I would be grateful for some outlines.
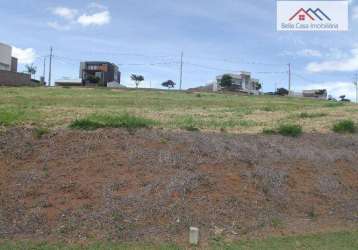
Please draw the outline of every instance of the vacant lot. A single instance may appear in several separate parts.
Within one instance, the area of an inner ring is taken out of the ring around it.
[[[252,97],[232,95],[157,91],[62,88],[0,88],[0,249],[82,249],[81,244],[89,244],[91,249],[180,249],[188,243],[188,227],[197,226],[201,230],[201,249],[356,249],[358,220],[358,137],[357,133],[358,110],[357,105],[315,100],[268,96]],[[56,242],[66,242],[63,248]],[[40,241],[49,242],[37,245]]]
[[[348,118],[358,122],[358,109],[356,105],[335,103],[309,99],[265,96],[257,97],[252,97],[232,95],[184,93],[175,92],[114,90],[102,89],[53,88],[0,88],[0,125],[10,126],[15,125],[28,125],[52,128],[68,126],[73,120],[95,114],[104,114],[115,115],[127,113],[156,121],[153,127],[169,129],[198,129],[208,131],[224,131],[242,133],[261,133],[264,128],[271,128],[283,123],[296,123],[303,126],[304,132],[328,132],[335,121]]]

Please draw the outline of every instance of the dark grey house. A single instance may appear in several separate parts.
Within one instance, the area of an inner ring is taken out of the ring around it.
[[[83,85],[97,85],[106,86],[110,82],[116,82],[120,83],[121,73],[116,65],[112,63],[103,61],[88,61],[86,62],[81,62],[80,67],[80,77],[82,80]]]

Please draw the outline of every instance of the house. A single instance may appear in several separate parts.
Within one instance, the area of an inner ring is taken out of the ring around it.
[[[120,83],[121,73],[116,65],[112,63],[103,61],[88,61],[86,62],[81,62],[80,67],[80,79],[82,79],[83,86],[84,85],[98,85],[107,86],[107,83],[112,82],[116,82]]]
[[[31,76],[30,74],[18,73],[17,70],[17,66],[18,62],[17,58],[12,57],[12,47],[6,44],[2,43],[0,43],[0,86],[15,86],[34,85],[31,81]]]
[[[8,45],[1,43],[0,44],[0,70],[6,71],[17,72],[17,58],[12,57],[12,47]]]
[[[231,76],[233,82],[231,87],[228,90],[241,92],[254,95],[259,95],[260,93],[259,89],[260,83],[258,79],[255,79],[251,77],[251,72],[241,71],[240,74],[228,74],[220,75],[216,77],[216,81],[213,85],[213,91],[215,92],[223,89],[220,85],[222,79],[224,75],[228,75]]]
[[[323,100],[327,99],[328,95],[327,90],[325,89],[318,89],[314,90],[303,90],[302,93],[303,97],[314,98],[321,99],[325,99]]]

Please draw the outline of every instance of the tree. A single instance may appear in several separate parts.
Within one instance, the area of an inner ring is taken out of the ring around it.
[[[276,92],[276,95],[285,96],[289,94],[289,91],[287,89],[283,88],[278,88]]]
[[[32,63],[31,65],[27,64],[26,66],[25,64],[26,71],[27,73],[31,75],[31,76],[36,74],[37,70],[37,69]]]
[[[144,77],[142,75],[138,75],[133,74],[132,73],[131,78],[135,83],[136,85],[136,89],[137,87],[138,89],[140,82],[144,81]]]
[[[261,90],[262,88],[262,84],[260,83],[256,83],[256,87],[255,85],[256,90]]]
[[[350,99],[346,99],[346,95],[342,95],[338,98],[342,99],[339,101],[344,102],[351,102]]]
[[[220,86],[223,87],[231,87],[233,83],[233,79],[230,75],[226,74],[224,75],[223,75],[221,80],[220,82]]]
[[[163,88],[164,87],[167,87],[169,89],[170,88],[174,88],[176,84],[176,83],[171,80],[169,80],[162,83]]]
[[[93,84],[97,84],[102,80],[100,78],[92,75],[89,75],[87,78],[87,81],[88,79],[89,83]]]

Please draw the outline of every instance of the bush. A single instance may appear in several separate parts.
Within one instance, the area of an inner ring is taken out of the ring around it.
[[[302,127],[300,125],[292,124],[283,124],[279,126],[277,130],[278,133],[284,136],[289,136],[296,137],[300,136],[303,132]]]
[[[357,130],[356,124],[351,120],[344,120],[337,122],[333,127],[333,131],[337,133],[355,133]]]
[[[70,128],[75,129],[91,130],[95,130],[99,128],[122,128],[133,129],[149,127],[153,125],[154,121],[140,117],[134,116],[127,114],[117,116],[103,115],[93,115],[87,118],[82,119],[78,119],[74,121],[70,124]]]

